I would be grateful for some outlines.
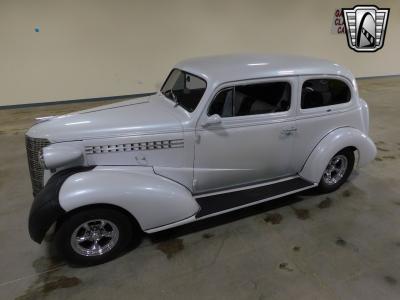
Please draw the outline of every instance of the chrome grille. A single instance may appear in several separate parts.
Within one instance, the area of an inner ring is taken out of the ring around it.
[[[40,191],[43,187],[43,179],[44,171],[39,162],[39,153],[42,148],[47,146],[51,143],[47,139],[31,138],[27,136],[25,138],[27,154],[29,168],[33,191],[33,195],[36,196]]]

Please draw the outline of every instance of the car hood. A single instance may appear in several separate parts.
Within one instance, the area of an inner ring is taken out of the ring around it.
[[[182,132],[182,126],[178,115],[171,104],[170,104],[159,95],[156,94],[151,96],[137,98],[108,105],[101,106],[90,109],[55,117],[33,126],[27,133],[28,136],[36,138],[45,138],[52,142],[57,142],[123,136],[170,132]]]

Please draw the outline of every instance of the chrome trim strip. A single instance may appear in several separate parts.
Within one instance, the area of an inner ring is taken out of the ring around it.
[[[274,184],[281,182],[288,181],[296,178],[300,178],[300,176],[295,175],[297,176],[292,176],[276,180],[261,183],[253,185],[251,185],[235,188],[228,189],[219,191],[206,193],[197,195],[194,196],[195,199],[222,194],[244,190],[252,189],[254,188],[271,185]]]
[[[148,233],[152,233],[164,230],[175,227],[190,223],[191,223],[197,220],[194,213],[194,215],[191,216],[182,220],[181,220],[171,223],[158,227],[156,227],[144,230],[144,232]]]

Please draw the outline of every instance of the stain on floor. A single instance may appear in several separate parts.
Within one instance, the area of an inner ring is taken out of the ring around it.
[[[82,283],[80,279],[76,277],[58,276],[54,276],[54,272],[56,272],[64,263],[59,262],[58,260],[52,257],[40,257],[33,262],[32,265],[38,275],[36,280],[28,287],[24,294],[15,298],[17,300],[26,300],[43,299],[51,292],[58,289],[70,288],[78,285]]]
[[[209,239],[215,236],[213,235],[215,234],[209,233],[205,233],[201,236],[205,239]]]
[[[310,213],[308,209],[294,208],[293,209],[295,213],[297,218],[301,220],[306,220],[310,218]]]
[[[321,201],[318,205],[318,208],[323,209],[328,208],[330,207],[332,203],[332,199],[328,197],[325,198],[325,199]]]
[[[384,278],[385,282],[389,284],[390,285],[396,285],[397,283],[397,279],[394,278],[394,277],[388,275],[384,276]]]
[[[339,238],[336,239],[335,244],[339,246],[344,247],[347,245],[347,242],[343,239],[339,237]]]
[[[272,214],[267,214],[264,220],[266,223],[270,223],[274,225],[279,224],[280,224],[283,219],[283,216],[279,213],[270,213]]]
[[[280,268],[278,269],[284,270],[289,272],[293,272],[294,270],[294,269],[290,267],[288,263],[284,262],[283,262],[281,263],[280,263],[278,267]]]
[[[346,197],[350,197],[352,194],[353,193],[349,190],[345,190],[344,192],[343,190],[342,196],[348,198]]]
[[[27,300],[42,299],[48,295],[51,292],[58,289],[70,288],[81,284],[81,280],[79,278],[75,277],[57,276],[46,282],[42,284],[32,286],[28,288],[24,294],[14,299],[17,300]]]
[[[298,252],[300,251],[301,247],[299,246],[294,246],[292,249],[293,251]]]
[[[32,264],[33,267],[37,273],[40,273],[50,271],[58,267],[65,265],[66,264],[62,262],[57,259],[58,258],[52,257],[46,257],[42,256],[34,261]]]
[[[166,255],[168,259],[170,259],[178,253],[184,249],[183,240],[178,238],[177,239],[173,239],[166,241],[160,242],[157,247],[157,249],[161,251]]]

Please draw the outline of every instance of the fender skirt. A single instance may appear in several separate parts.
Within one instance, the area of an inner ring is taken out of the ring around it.
[[[29,233],[32,240],[40,244],[43,240],[46,233],[54,222],[66,213],[61,207],[59,203],[59,192],[64,181],[70,176],[76,173],[90,170],[94,167],[80,167],[78,168],[73,168],[61,171],[51,177],[43,189],[38,193],[33,202],[30,210],[29,219]]]

